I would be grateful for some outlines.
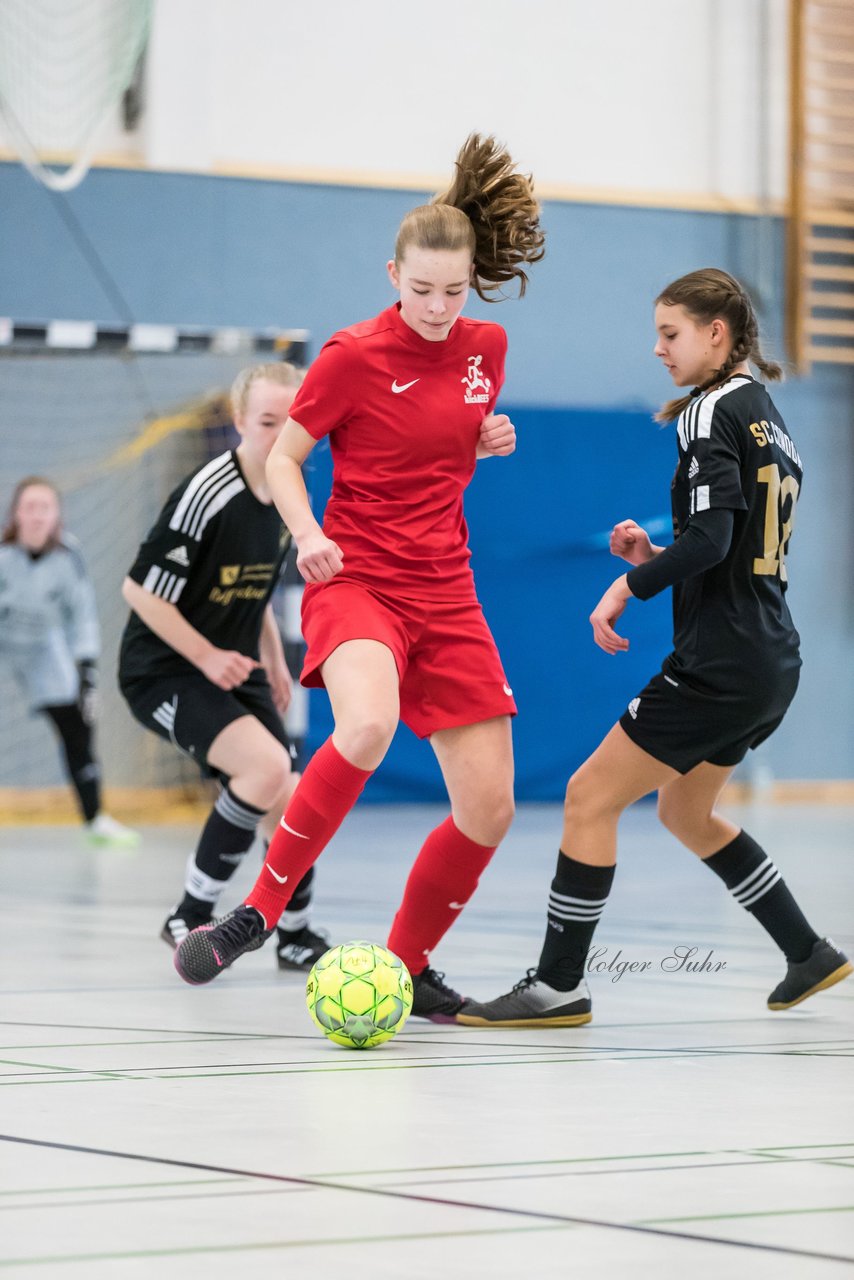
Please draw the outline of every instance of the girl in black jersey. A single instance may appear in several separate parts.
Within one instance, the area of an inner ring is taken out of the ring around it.
[[[468,1002],[457,1019],[471,1025],[568,1026],[591,1021],[591,1001],[583,974],[587,953],[614,877],[618,817],[632,803],[657,789],[659,816],[664,825],[722,879],[737,901],[754,915],[787,957],[787,974],[768,999],[769,1009],[784,1010],[851,974],[852,966],[839,949],[812,930],[770,858],[750,836],[716,811],[717,801],[735,766],[778,727],[794,695],[800,667],[799,640],[786,602],[786,559],[802,475],[799,453],[765,388],[750,373],[751,362],[769,381],[781,378],[781,367],[762,358],[753,304],[738,282],[722,270],[704,269],[675,280],[656,300],[656,351],[677,386],[694,389],[664,406],[657,419],[677,422],[678,463],[672,487],[675,541],[666,548],[656,546],[633,520],[622,521],[611,533],[611,551],[634,567],[612,584],[590,616],[596,644],[612,655],[629,647],[614,627],[632,596],[643,600],[673,587],[674,650],[567,786],[563,839],[549,901],[547,933],[539,963],[510,993],[483,1004]]]
[[[135,717],[146,727],[175,745],[223,783],[221,791],[187,865],[183,897],[166,919],[161,935],[174,949],[191,929],[210,921],[219,896],[253,842],[257,827],[268,840],[298,779],[291,770],[289,743],[281,721],[293,691],[281,638],[269,601],[278,580],[291,538],[272,502],[265,475],[265,461],[285,422],[302,377],[293,366],[284,363],[254,366],[239,374],[231,393],[234,421],[241,443],[198,468],[175,489],[141,547],[122,589],[132,612],[122,639],[119,668],[120,687]],[[297,885],[278,923],[278,960],[280,968],[310,968],[329,943],[308,927],[311,874]]]

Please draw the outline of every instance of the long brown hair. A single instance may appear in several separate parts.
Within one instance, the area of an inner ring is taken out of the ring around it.
[[[519,297],[524,294],[528,278],[523,265],[541,260],[544,255],[544,233],[539,224],[540,207],[534,195],[532,178],[517,172],[508,150],[492,136],[484,137],[476,133],[469,136],[457,155],[455,177],[447,190],[435,196],[430,204],[415,208],[404,216],[395,244],[395,261],[399,266],[409,245],[428,250],[467,249],[473,258],[473,287],[481,298],[489,302],[502,300],[489,296],[514,279],[519,282]]]
[[[768,381],[777,381],[783,378],[782,366],[764,357],[760,347],[757,317],[750,297],[739,281],[724,271],[716,268],[704,268],[680,277],[665,288],[656,299],[656,303],[669,306],[682,305],[687,313],[700,324],[709,324],[718,317],[727,323],[733,344],[727,360],[700,385],[687,394],[666,403],[655,416],[655,421],[668,422],[678,417],[694,397],[725,381],[739,364],[746,360],[751,361]]]
[[[57,487],[49,480],[41,476],[33,475],[22,478],[16,485],[9,506],[6,522],[0,536],[0,544],[18,543],[19,539],[17,516],[18,507],[24,491],[30,487],[39,486],[48,488],[54,493],[59,503],[60,497]],[[55,529],[48,539],[45,545],[45,550],[53,550],[62,543],[61,516]]]

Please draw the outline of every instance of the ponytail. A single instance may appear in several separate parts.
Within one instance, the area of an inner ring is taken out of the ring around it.
[[[409,245],[432,250],[468,249],[473,261],[472,284],[479,296],[486,301],[501,300],[491,297],[506,283],[518,279],[520,297],[525,293],[528,278],[524,266],[544,257],[544,234],[539,224],[539,205],[534,195],[532,179],[517,172],[509,152],[494,138],[471,134],[456,158],[456,173],[451,185],[428,205],[411,210],[402,220],[395,247],[395,262],[399,265]]]

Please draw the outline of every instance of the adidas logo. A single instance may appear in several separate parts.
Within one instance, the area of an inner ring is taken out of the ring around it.
[[[185,568],[189,568],[189,559],[186,546],[180,545],[165,555],[165,559],[172,561]]]
[[[698,475],[700,467],[695,455],[689,464],[688,473],[689,479],[692,479]]]
[[[641,699],[637,697],[630,701],[627,708],[632,718],[636,721]]]

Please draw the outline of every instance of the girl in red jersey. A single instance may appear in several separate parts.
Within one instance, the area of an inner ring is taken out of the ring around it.
[[[188,982],[207,983],[245,951],[261,946],[292,891],[329,841],[385,755],[400,719],[433,745],[448,791],[452,813],[427,839],[413,867],[387,943],[414,976],[414,1015],[452,1021],[463,1001],[428,964],[429,955],[468,901],[513,816],[513,766],[510,718],[517,708],[475,592],[462,498],[479,458],[509,455],[515,449],[514,425],[494,408],[503,382],[506,335],[498,325],[461,317],[471,286],[483,299],[513,279],[524,293],[527,264],[542,258],[544,238],[530,179],[516,172],[511,157],[494,139],[471,136],[458,154],[456,177],[447,192],[405,215],[387,273],[401,300],[375,318],[338,332],[326,343],[309,372],[267,464],[273,498],[299,546],[298,565],[306,580],[302,624],[307,645],[303,684],[326,687],[334,713],[335,731],[314,756],[285,812],[261,874],[246,903],[217,925],[192,931],[175,953],[176,968]],[[329,435],[333,461],[333,485],[322,529],[312,515],[301,468],[316,442]]]

